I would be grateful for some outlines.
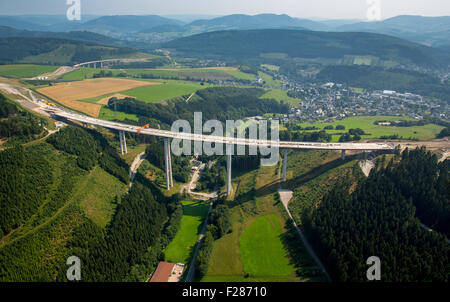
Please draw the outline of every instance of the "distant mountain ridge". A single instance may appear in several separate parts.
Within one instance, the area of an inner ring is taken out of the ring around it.
[[[252,16],[241,14],[235,14],[208,20],[197,20],[187,25],[188,28],[193,29],[201,26],[206,31],[211,31],[215,29],[253,29],[274,28],[293,27],[304,28],[305,23],[308,24],[313,23],[320,28],[320,24],[317,24],[313,21],[305,21],[285,15],[263,14]]]
[[[170,49],[176,53],[185,56],[216,58],[231,60],[250,60],[255,58],[268,57],[281,59],[286,58],[324,59],[339,60],[344,60],[350,56],[367,58],[368,57],[375,58],[379,60],[422,66],[441,66],[450,62],[448,53],[432,48],[390,36],[372,33],[321,32],[298,30],[266,29],[264,30],[225,31],[205,33],[183,38],[165,43],[163,47]]]
[[[107,46],[122,47],[129,47],[139,49],[144,49],[145,45],[137,42],[133,42],[117,39],[107,36],[92,32],[86,31],[55,32],[45,31],[39,31],[21,30],[5,26],[0,26],[0,38],[24,37],[27,38],[52,38],[70,40],[91,43],[99,44]]]
[[[403,15],[377,22],[361,22],[353,24],[348,24],[340,26],[334,29],[335,31],[346,32],[352,32],[356,31],[361,32],[372,32],[390,35],[431,46],[439,47],[440,45],[450,44],[450,16],[436,17],[428,17],[407,15]]]
[[[251,15],[237,14],[218,17],[207,16],[203,19],[191,21],[195,16],[182,16],[164,17],[156,15],[127,15],[105,16],[98,17],[94,16],[83,16],[83,20],[75,22],[70,22],[63,16],[0,16],[0,26],[7,26],[23,30],[60,32],[77,31],[88,31],[118,39],[155,45],[179,38],[207,32],[226,30],[277,29],[299,29],[317,31],[342,32],[369,32],[389,35],[430,46],[447,49],[450,44],[450,16],[438,17],[427,17],[406,15],[375,22],[366,22],[355,20],[314,20],[295,18],[287,15],[267,14]],[[196,16],[202,18],[201,14]]]

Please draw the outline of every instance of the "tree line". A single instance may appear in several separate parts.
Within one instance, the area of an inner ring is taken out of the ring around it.
[[[119,100],[115,98],[111,98],[108,103],[108,107],[112,109],[116,107],[118,111],[134,114],[147,119],[140,120],[141,123],[151,118],[159,121],[170,126],[175,121],[181,119],[188,120],[193,126],[193,112],[202,112],[204,120],[211,120],[215,119],[223,122],[227,120],[238,120],[246,117],[253,116],[262,115],[269,112],[276,113],[289,113],[289,105],[278,102],[272,99],[259,99],[266,92],[262,89],[258,88],[213,87],[215,88],[207,88],[196,92],[197,98],[193,98],[188,104],[183,100],[170,100],[167,104],[147,103],[134,99],[130,98]]]
[[[208,224],[206,233],[200,249],[196,259],[195,266],[195,274],[197,278],[201,278],[207,273],[208,267],[209,262],[212,251],[214,240],[219,239],[232,231],[231,214],[229,207],[225,203],[224,199],[220,199],[215,202],[214,207],[210,214],[208,218]]]

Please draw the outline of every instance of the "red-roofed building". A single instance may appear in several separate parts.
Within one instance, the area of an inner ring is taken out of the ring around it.
[[[180,279],[184,270],[184,264],[177,264],[166,262],[160,262],[150,281],[151,282],[179,282]]]

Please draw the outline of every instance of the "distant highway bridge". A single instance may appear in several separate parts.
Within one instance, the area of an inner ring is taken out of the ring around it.
[[[147,58],[132,59],[128,58],[130,59],[112,59],[98,60],[80,63],[73,66],[74,69],[82,67],[90,67],[95,68],[100,67],[98,68],[103,68],[103,64],[105,63],[120,62],[124,63],[135,62],[144,62],[148,60]]]
[[[115,122],[103,120],[71,112],[53,107],[46,107],[45,110],[55,116],[61,117],[70,120],[80,122],[84,125],[95,125],[119,131],[120,146],[122,154],[127,153],[125,132],[145,134],[164,138],[165,163],[165,167],[167,190],[173,185],[173,181],[171,155],[169,139],[178,139],[223,144],[229,146],[234,145],[238,145],[262,147],[277,147],[284,150],[283,163],[283,181],[286,181],[287,151],[289,149],[326,150],[336,150],[341,151],[342,159],[345,159],[345,150],[362,151],[393,150],[395,145],[384,143],[324,143],[302,142],[276,141],[253,139],[230,137],[178,132],[158,129],[148,128],[141,129],[141,127]],[[231,155],[227,153],[227,194],[229,195],[231,191]]]

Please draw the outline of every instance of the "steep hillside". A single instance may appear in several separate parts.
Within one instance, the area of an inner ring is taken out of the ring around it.
[[[70,40],[50,38],[18,38],[0,38],[0,47],[2,50],[0,54],[0,64],[23,63],[48,64],[55,64],[66,65],[93,60],[97,60],[115,56],[120,57],[124,57],[132,55],[137,51],[127,48],[121,48],[97,45],[93,44]]]
[[[370,33],[345,33],[319,32],[292,30],[270,29],[266,30],[224,31],[205,33],[164,43],[164,47],[173,50],[177,54],[187,56],[217,58],[232,60],[249,60],[264,57],[275,59],[302,58],[311,59],[331,59],[336,63],[348,56],[371,56],[384,61],[393,61],[400,64],[409,64],[427,66],[438,66],[443,64],[447,65],[449,61],[449,55],[442,51],[389,36]]]
[[[66,259],[73,255],[79,256],[83,264],[83,281],[141,281],[145,280],[156,267],[160,252],[171,239],[165,232],[165,226],[171,226],[167,221],[173,210],[168,210],[171,200],[164,198],[156,187],[138,175],[131,189],[127,185],[129,181],[128,166],[117,154],[116,149],[110,146],[106,137],[95,131],[68,126],[50,136],[47,140],[28,146],[13,148],[0,152],[0,180],[0,264],[0,281],[66,281]],[[138,263],[136,269],[130,268]]]

